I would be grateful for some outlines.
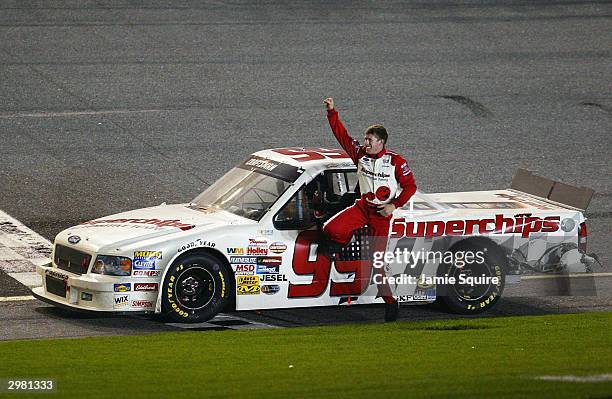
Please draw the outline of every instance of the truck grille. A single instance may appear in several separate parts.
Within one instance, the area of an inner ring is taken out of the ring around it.
[[[86,274],[91,261],[92,256],[74,249],[60,245],[55,245],[54,262],[58,268],[77,274]]]
[[[58,279],[54,277],[47,275],[46,278],[46,288],[47,292],[66,298],[66,281]]]

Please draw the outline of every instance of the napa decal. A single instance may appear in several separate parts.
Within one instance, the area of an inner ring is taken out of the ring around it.
[[[155,270],[159,262],[162,258],[162,251],[135,251],[134,253],[133,270]]]
[[[127,292],[131,291],[131,283],[120,283],[118,284],[114,284],[114,291],[117,292]]]

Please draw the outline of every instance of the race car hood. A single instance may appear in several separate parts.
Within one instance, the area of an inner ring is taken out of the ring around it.
[[[188,234],[195,231],[200,232],[231,224],[249,223],[251,221],[224,211],[201,211],[192,209],[186,204],[177,204],[173,205],[164,205],[148,208],[139,209],[95,219],[67,229],[56,235],[55,243],[66,244],[87,251],[99,252],[112,245],[112,250],[127,246],[137,242],[158,238],[163,236]]]

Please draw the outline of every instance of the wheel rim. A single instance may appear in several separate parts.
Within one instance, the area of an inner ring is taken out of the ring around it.
[[[485,261],[481,264],[475,263],[467,264],[462,268],[453,267],[454,269],[453,277],[455,277],[457,283],[452,285],[454,291],[457,297],[462,301],[477,301],[489,295],[489,293],[493,284],[490,283],[486,284],[477,284],[471,285],[467,284],[459,284],[459,274],[463,274],[467,277],[482,277],[483,273],[487,277],[492,277],[491,269]]]
[[[216,286],[215,281],[211,273],[206,268],[195,266],[187,269],[178,276],[176,286],[176,299],[183,308],[191,310],[197,310],[202,308],[209,304],[212,300],[216,291]]]

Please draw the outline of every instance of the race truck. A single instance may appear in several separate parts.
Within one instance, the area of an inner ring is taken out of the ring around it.
[[[208,320],[224,309],[246,310],[383,303],[378,294],[380,284],[386,284],[401,303],[420,304],[439,302],[451,311],[469,314],[491,309],[500,298],[507,280],[519,278],[526,273],[590,272],[592,260],[586,253],[587,233],[584,212],[594,191],[573,187],[519,170],[509,190],[425,194],[418,191],[405,206],[394,211],[385,254],[370,252],[368,227],[355,231],[352,242],[343,247],[330,245],[322,235],[322,223],[358,199],[356,167],[344,151],[319,148],[280,148],[255,152],[189,203],[154,206],[95,219],[64,230],[55,237],[51,262],[37,268],[44,284],[32,291],[38,299],[77,311],[124,313],[160,313],[178,322],[198,322]]]

